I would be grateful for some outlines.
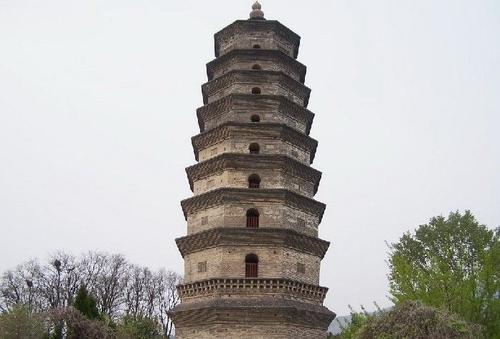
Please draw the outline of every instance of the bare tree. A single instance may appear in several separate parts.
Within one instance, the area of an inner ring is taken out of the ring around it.
[[[83,255],[80,261],[79,269],[81,274],[81,283],[85,285],[89,292],[94,295],[96,294],[95,289],[98,280],[105,268],[109,255],[105,253],[101,252],[88,252],[87,254]]]
[[[97,277],[94,287],[95,295],[98,301],[100,312],[112,318],[117,317],[121,309],[122,304],[124,297],[124,289],[126,285],[128,277],[128,273],[130,266],[122,255],[112,255],[107,257],[104,263],[103,269]]]
[[[181,283],[182,279],[180,275],[171,271],[160,270],[157,274],[156,278],[158,282],[157,285],[157,300],[158,306],[156,314],[157,314],[158,320],[161,323],[163,334],[168,337],[172,336],[173,326],[173,322],[168,313],[178,304],[180,300],[176,289],[177,285]]]
[[[63,252],[57,252],[52,254],[47,262],[42,265],[37,260],[32,260],[4,273],[0,279],[0,311],[8,312],[17,306],[26,306],[29,312],[34,312],[38,313],[50,310],[66,308],[73,305],[75,297],[80,286],[84,285],[92,296],[96,299],[99,312],[113,320],[119,320],[122,316],[127,315],[136,319],[147,318],[154,320],[165,336],[170,336],[174,328],[168,312],[180,302],[175,287],[181,282],[181,278],[177,273],[163,270],[152,272],[149,268],[131,265],[122,255],[113,255],[97,252],[90,252],[77,258]]]
[[[5,311],[10,311],[14,307],[18,305],[26,305],[30,311],[40,311],[46,308],[47,304],[46,300],[40,297],[40,290],[38,284],[37,277],[42,269],[36,260],[32,260],[17,266],[15,269],[4,272],[0,281],[0,310]]]
[[[126,314],[135,318],[146,316],[152,317],[153,314],[147,311],[154,307],[147,296],[153,282],[153,276],[151,272],[148,268],[132,267],[130,271],[129,276],[125,290],[125,312]]]

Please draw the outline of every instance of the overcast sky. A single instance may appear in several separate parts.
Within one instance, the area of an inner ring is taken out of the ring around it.
[[[202,105],[201,84],[206,81],[205,63],[213,59],[213,34],[236,19],[247,19],[252,1],[134,0],[0,0],[0,272],[34,257],[44,258],[58,248],[76,254],[93,249],[124,254],[132,263],[182,272],[182,260],[173,240],[187,232],[179,201],[191,196],[184,168],[195,163],[190,138],[198,132],[195,109]],[[500,6],[499,0],[382,0],[290,1],[265,0],[261,2],[267,19],[277,19],[302,37],[298,59],[308,67],[306,83],[312,90],[309,108],[317,115],[310,135],[320,141],[314,167],[324,172],[317,199],[328,204],[319,235],[333,243],[322,264],[321,284],[330,288],[325,304],[340,315],[348,313],[347,305],[372,307],[372,300],[387,306],[387,241],[391,242],[436,215],[447,215],[450,211],[470,209],[481,222],[491,227],[500,225]]]

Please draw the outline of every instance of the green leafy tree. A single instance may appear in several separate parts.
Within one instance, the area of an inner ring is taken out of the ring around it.
[[[89,319],[100,319],[100,315],[97,306],[96,300],[93,296],[89,295],[87,290],[85,286],[81,285],[77,293],[74,304],[74,307],[78,310]]]
[[[500,255],[499,228],[494,231],[478,223],[469,210],[462,214],[458,212],[452,213],[446,218],[440,216],[432,218],[428,224],[421,225],[414,234],[405,233],[398,243],[390,245],[389,276],[392,299],[396,304],[410,300],[417,300],[427,305],[438,307],[459,315],[470,322],[484,325],[490,335],[500,332]]]

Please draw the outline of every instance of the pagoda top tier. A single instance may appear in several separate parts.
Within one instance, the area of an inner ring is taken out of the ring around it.
[[[300,41],[300,36],[276,20],[265,20],[261,9],[254,9],[250,15],[250,19],[246,20],[238,20],[227,26],[214,35],[215,41],[215,56],[219,57],[235,49],[256,49],[279,50],[292,57],[297,59]]]

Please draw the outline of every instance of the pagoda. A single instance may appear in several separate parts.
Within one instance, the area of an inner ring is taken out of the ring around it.
[[[309,134],[314,114],[307,109],[311,89],[304,85],[306,67],[296,60],[301,37],[277,21],[265,19],[260,4],[255,2],[249,20],[238,20],[215,34],[215,59],[207,64],[208,82],[202,85],[203,106],[196,111],[200,133],[191,139],[197,164],[185,169],[193,196],[181,202],[187,225],[187,235],[175,240],[185,264],[184,281],[177,289],[182,302],[171,312],[176,330],[176,338],[326,338],[327,329],[336,315],[322,305],[328,289],[319,285],[320,265],[330,243],[318,238],[318,228],[326,206],[314,199],[322,173],[310,166],[314,159],[317,143]]]

